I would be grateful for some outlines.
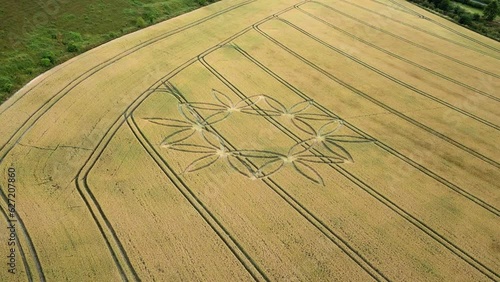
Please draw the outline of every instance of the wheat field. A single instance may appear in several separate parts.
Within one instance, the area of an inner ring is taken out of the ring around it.
[[[3,258],[0,281],[478,281],[500,281],[500,44],[401,0],[239,0],[219,2],[120,38],[85,53],[41,75],[0,106],[1,221],[0,252]]]

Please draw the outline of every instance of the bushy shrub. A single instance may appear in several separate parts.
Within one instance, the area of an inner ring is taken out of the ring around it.
[[[487,21],[493,21],[498,14],[500,14],[500,4],[495,0],[493,1],[491,1],[484,9],[484,13],[483,11],[484,16]]]
[[[10,78],[5,76],[0,76],[0,91],[7,92],[8,92],[12,91],[13,87],[13,84]]]
[[[47,51],[43,51],[42,55],[42,59],[48,59],[50,63],[50,64],[54,64],[56,60],[55,54],[51,51],[49,50],[45,50]]]
[[[143,12],[143,17],[145,20],[146,21],[150,23],[154,23],[157,18],[161,15],[161,12],[155,7],[154,7],[148,6],[150,7],[145,7],[144,14]]]
[[[52,65],[51,61],[47,58],[42,58],[40,62],[41,65],[46,68],[50,67]]]
[[[66,37],[67,42],[79,42],[83,41],[83,39],[80,33],[76,32],[68,32],[65,37]]]
[[[74,42],[71,42],[67,44],[67,51],[70,52],[75,53],[80,51],[80,46],[79,44]]]
[[[435,3],[437,7],[438,8],[444,11],[446,11],[450,9],[451,7],[450,0],[438,0],[440,1],[436,1]]]
[[[472,14],[468,13],[464,13],[459,15],[459,20],[458,20],[460,24],[469,25],[472,23],[472,18],[473,20]]]

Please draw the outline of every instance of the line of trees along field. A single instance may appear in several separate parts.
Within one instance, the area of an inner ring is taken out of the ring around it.
[[[407,0],[421,6],[432,9],[469,28],[473,30],[496,40],[500,40],[500,22],[496,18],[500,13],[500,5],[497,0],[453,0],[455,1],[447,0]],[[472,12],[461,6],[458,3],[468,6],[478,11],[479,12]],[[479,13],[481,9],[483,13]]]

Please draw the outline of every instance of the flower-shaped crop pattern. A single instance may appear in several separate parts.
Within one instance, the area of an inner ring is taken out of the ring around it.
[[[225,114],[227,118],[230,113],[239,112],[250,114],[254,113],[255,109],[255,105],[263,99],[263,95],[256,95],[245,98],[235,103],[231,99],[228,95],[225,94],[214,89],[212,89],[212,95],[217,102],[212,103],[200,102],[195,102],[189,103],[193,109],[213,111],[217,114]]]
[[[204,141],[206,141],[206,145],[202,147],[199,146],[194,148],[190,148],[191,152],[204,153],[204,155],[196,159],[187,166],[183,173],[190,173],[210,166],[219,160],[225,160],[234,170],[247,177],[251,177],[251,169],[249,164],[244,159],[240,157],[238,152],[230,150],[219,136],[214,133],[207,131],[202,133]]]
[[[235,103],[228,95],[213,89],[212,94],[215,101],[211,103],[203,102],[180,102],[177,108],[182,118],[145,118],[152,123],[171,128],[175,131],[167,135],[160,144],[163,148],[191,153],[204,154],[188,164],[183,173],[189,173],[209,167],[219,160],[224,160],[235,171],[251,179],[264,179],[277,173],[285,166],[291,167],[301,175],[309,180],[319,184],[324,184],[323,179],[316,169],[314,164],[336,164],[354,161],[351,155],[340,143],[345,142],[368,142],[373,140],[358,136],[337,134],[343,125],[343,121],[327,114],[320,113],[319,109],[312,99],[295,104],[288,108],[276,99],[266,95],[258,95],[247,97]],[[232,149],[226,145],[224,139],[210,126],[223,121],[236,112],[247,114],[272,117],[283,117],[290,120],[294,126],[309,136],[293,145],[286,154],[271,151],[261,150]]]
[[[350,153],[342,146],[338,143],[346,142],[350,143],[369,142],[374,140],[359,136],[346,135],[334,134],[341,129],[343,125],[343,121],[339,119],[327,122],[323,125],[317,130],[316,130],[311,126],[306,123],[298,123],[303,131],[308,133],[311,137],[310,141],[314,142],[316,149],[324,154],[330,154],[339,158],[343,160],[343,162],[353,162],[353,159]]]
[[[177,129],[177,130],[165,137],[161,144],[162,147],[177,150],[185,150],[186,144],[182,143],[197,133],[203,135],[207,130],[207,126],[224,120],[228,114],[217,112],[208,116],[205,120],[189,103],[179,103],[178,108],[179,112],[184,119],[184,120],[169,118],[144,118],[147,120],[155,124],[169,127]]]
[[[280,171],[285,166],[291,166],[300,174],[310,180],[318,184],[325,184],[321,175],[310,165],[315,163],[320,164],[335,164],[345,162],[345,158],[336,154],[318,154],[313,151],[317,145],[316,138],[312,138],[293,145],[289,150],[287,154],[282,154],[274,152],[268,152],[262,151],[255,153],[255,151],[238,151],[238,154],[249,159],[256,158],[267,158],[268,160],[257,169],[252,171],[253,174],[253,178],[260,179],[269,177]]]

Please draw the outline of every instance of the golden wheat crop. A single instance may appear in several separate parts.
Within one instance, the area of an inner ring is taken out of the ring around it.
[[[5,226],[0,233],[1,281],[298,281],[499,281],[500,260],[500,146],[500,91],[500,44],[472,32],[402,0],[311,0],[241,0],[220,2],[123,37],[78,56],[35,79],[0,107],[0,175],[2,221]]]

